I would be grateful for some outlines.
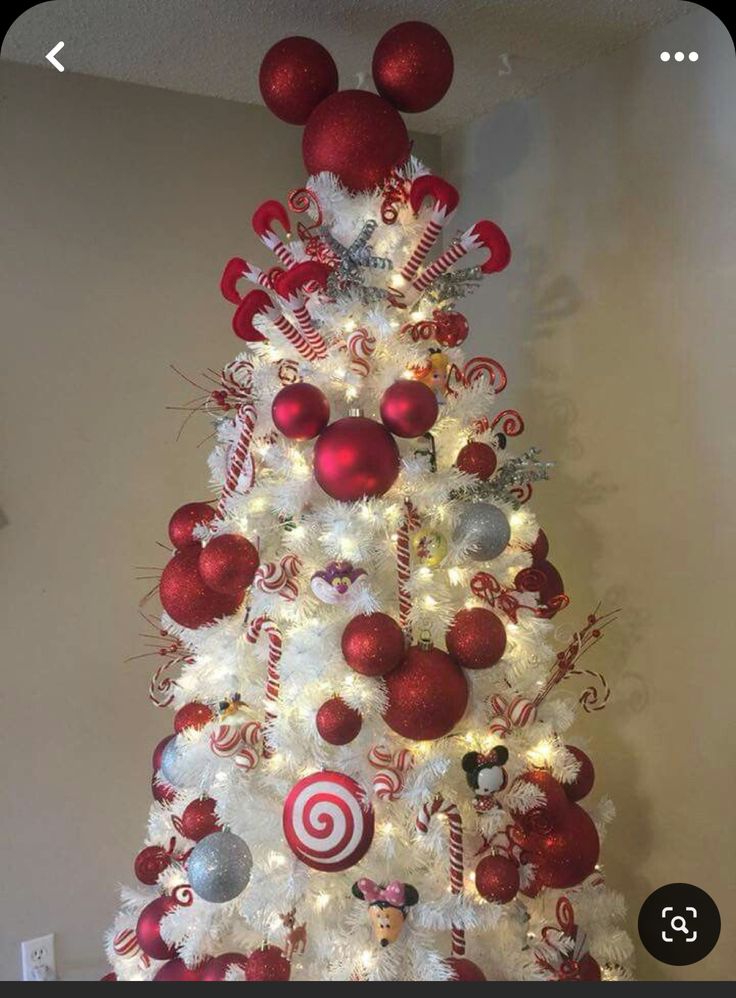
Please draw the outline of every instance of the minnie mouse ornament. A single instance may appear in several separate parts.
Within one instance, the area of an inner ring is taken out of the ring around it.
[[[490,753],[484,754],[476,752],[470,752],[465,754],[462,759],[462,767],[465,772],[468,785],[475,790],[474,807],[478,813],[486,812],[499,805],[495,800],[495,794],[506,787],[508,780],[506,771],[503,767],[508,760],[508,749],[502,745],[497,745]]]
[[[353,884],[352,892],[355,897],[368,902],[370,916],[376,939],[383,948],[396,941],[401,933],[409,908],[417,904],[419,897],[418,893],[412,885],[393,880],[386,887],[366,878],[362,878]]]

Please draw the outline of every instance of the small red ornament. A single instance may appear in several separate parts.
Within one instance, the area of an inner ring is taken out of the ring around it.
[[[245,970],[248,959],[247,955],[235,952],[229,952],[213,958],[207,961],[201,969],[200,980],[207,982],[222,982],[226,980],[226,975],[229,968],[234,965]]]
[[[176,789],[163,780],[159,779],[155,774],[152,778],[152,793],[154,800],[161,804],[168,806],[174,801],[176,794]]]
[[[399,451],[394,438],[382,424],[361,416],[352,416],[338,420],[327,427],[320,435],[314,448],[314,476],[321,488],[334,499],[350,502],[366,497],[381,496],[391,487],[398,476],[400,461]]]
[[[465,445],[458,453],[455,464],[460,471],[477,476],[482,481],[486,481],[492,476],[496,468],[497,462],[496,452],[490,445],[481,442],[473,441]]]
[[[275,397],[272,404],[272,419],[278,430],[289,439],[304,441],[318,436],[329,422],[330,410],[329,401],[321,390],[305,381],[283,387]]]
[[[196,842],[208,835],[221,830],[215,810],[216,804],[212,798],[206,797],[193,800],[183,811],[180,821],[181,833],[190,840]]]
[[[532,785],[544,795],[545,800],[525,811],[511,810],[512,815],[525,836],[544,835],[561,825],[571,805],[562,785],[547,770],[532,770],[520,775],[514,782],[513,786],[523,783]]]
[[[497,663],[503,655],[506,645],[506,632],[503,624],[496,614],[489,610],[481,607],[460,610],[456,615],[446,637],[447,650],[452,657],[461,667],[469,669],[485,669]]]
[[[136,856],[134,863],[134,869],[136,877],[141,883],[151,886],[157,883],[158,878],[162,872],[168,868],[172,859],[171,854],[162,847],[153,845],[145,848]]]
[[[207,705],[197,701],[193,701],[182,706],[176,713],[174,717],[174,727],[177,734],[189,729],[200,730],[213,719],[214,715],[212,709]]]
[[[181,958],[176,958],[168,961],[159,969],[154,978],[155,982],[198,982],[202,980],[201,971],[202,967],[195,967],[189,968]]]
[[[563,789],[570,800],[576,802],[584,798],[589,793],[593,786],[595,777],[595,772],[593,764],[587,754],[575,746],[565,745],[567,751],[571,753],[580,764],[580,768],[576,777],[572,782],[563,784]]]
[[[536,579],[540,573],[543,580],[542,585],[533,591],[539,592],[539,603],[548,607],[551,600],[563,594],[565,590],[563,581],[558,571],[552,563],[546,560],[542,560],[533,564],[533,572],[529,572],[526,577]],[[528,570],[524,569],[516,578],[515,585],[522,590],[526,588],[523,583],[524,575]]]
[[[578,962],[576,975],[570,979],[580,981],[601,981],[601,969],[598,963],[589,953],[585,953]]]
[[[399,113],[386,101],[370,91],[348,90],[333,94],[320,103],[310,116],[303,133],[302,150],[305,165],[310,175],[325,171],[335,174],[348,189],[355,191],[367,191],[382,184],[394,168],[404,163],[410,152],[410,142],[406,127]]]
[[[224,595],[238,594],[251,585],[260,562],[258,551],[248,539],[238,534],[229,533],[218,535],[209,541],[199,555],[198,567],[200,576],[207,587],[217,593]]]
[[[247,981],[288,981],[290,977],[290,964],[281,949],[274,945],[267,945],[253,951],[247,961],[245,970]]]
[[[199,573],[198,566],[200,551],[199,545],[192,545],[179,552],[171,559],[162,572],[159,588],[159,598],[164,609],[174,621],[183,627],[195,629],[211,623],[218,618],[232,614],[237,610],[243,599],[244,593],[240,591],[231,595],[217,593],[205,585]]]
[[[103,976],[100,980],[102,982],[113,982],[118,980],[117,975],[113,972],[109,972]]]
[[[600,844],[596,828],[588,813],[579,805],[571,802],[562,823],[545,835],[528,839],[526,847],[532,854],[532,861],[537,868],[537,877],[543,886],[558,889],[564,889],[578,885],[593,872],[599,857]]]
[[[136,927],[136,937],[141,948],[146,955],[157,960],[169,960],[176,957],[176,949],[161,938],[160,931],[160,921],[177,906],[175,899],[167,895],[162,895],[151,902],[142,909]]]
[[[518,894],[520,881],[518,863],[507,857],[498,855],[484,857],[477,866],[475,876],[475,885],[480,895],[488,901],[501,904],[509,903]]]
[[[530,551],[532,558],[533,565],[537,565],[542,562],[546,561],[549,551],[549,541],[544,531],[539,529],[537,537],[531,547]]]
[[[336,746],[348,744],[354,740],[360,732],[362,725],[362,717],[359,711],[352,708],[340,698],[336,696],[322,704],[316,715],[316,725],[321,738],[328,743]]]
[[[169,522],[168,529],[169,538],[174,547],[180,550],[192,544],[199,543],[193,536],[193,530],[197,526],[211,522],[215,518],[216,512],[209,504],[202,502],[192,502],[184,505],[175,511]]]
[[[484,973],[479,966],[469,959],[462,957],[451,957],[444,960],[452,970],[453,976],[448,979],[452,982],[479,982],[487,980]]]
[[[433,391],[426,385],[419,381],[402,379],[389,387],[383,394],[380,404],[380,413],[383,424],[391,433],[403,438],[416,438],[429,431],[436,421],[439,409],[437,399]]]
[[[465,316],[457,312],[435,310],[432,315],[435,326],[435,341],[448,348],[459,346],[466,340],[469,332],[469,323]]]
[[[163,752],[166,746],[175,736],[173,734],[165,737],[157,744],[154,750],[152,758],[152,766],[155,774],[160,769]]]
[[[358,616],[352,619],[345,628],[341,640],[342,653],[347,663],[354,671],[366,676],[382,676],[398,667],[405,655],[405,641],[403,632],[394,619],[385,614],[377,612]]]
[[[270,48],[263,59],[259,73],[259,86],[265,104],[274,115],[290,124],[301,125],[305,124],[310,114],[319,103],[338,89],[338,71],[330,54],[321,44],[310,38],[299,36],[283,38]]]
[[[433,740],[448,734],[464,715],[468,699],[468,686],[463,672],[446,653],[435,647],[412,646],[401,665],[384,677],[388,695],[388,706],[383,716],[389,727],[399,735],[415,740]]]
[[[414,113],[427,110],[439,102],[447,91],[452,81],[454,66],[452,50],[442,33],[429,24],[421,21],[407,21],[395,25],[382,36],[374,52],[372,64],[372,75],[376,88],[381,95],[401,111]]]

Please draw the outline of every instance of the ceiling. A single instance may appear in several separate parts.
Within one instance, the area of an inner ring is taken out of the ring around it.
[[[455,51],[456,73],[452,88],[436,109],[409,117],[411,128],[437,133],[490,111],[498,102],[536,92],[545,82],[624,45],[651,28],[685,14],[696,5],[677,0],[54,0],[31,7],[10,27],[2,46],[2,58],[50,67],[44,55],[61,39],[66,45],[58,57],[69,71],[242,102],[261,103],[257,82],[259,60],[271,44],[285,35],[307,34],[327,45],[338,65],[342,88],[357,86],[360,74],[369,73],[373,47],[386,29],[401,20],[423,19],[442,29]]]

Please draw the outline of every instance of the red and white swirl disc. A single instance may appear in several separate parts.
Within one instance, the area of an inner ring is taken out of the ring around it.
[[[374,813],[361,788],[352,778],[342,773],[331,771],[322,771],[303,778],[294,785],[284,802],[283,827],[287,842],[297,857],[311,868],[326,872],[339,872],[356,864],[370,848],[374,832]]]

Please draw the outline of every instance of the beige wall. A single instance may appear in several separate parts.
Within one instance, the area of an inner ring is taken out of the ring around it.
[[[273,262],[249,231],[252,208],[269,196],[280,198],[304,180],[299,155],[300,131],[279,123],[260,108],[0,63],[0,133],[2,140],[0,243],[3,320],[1,445],[4,465],[0,503],[8,522],[0,531],[2,662],[0,740],[0,859],[0,979],[19,976],[19,940],[55,931],[58,966],[65,979],[91,978],[103,971],[102,934],[116,909],[116,882],[131,880],[131,861],[141,845],[150,797],[150,752],[169,729],[170,713],[157,711],[147,700],[147,682],[158,658],[123,664],[123,658],[143,650],[135,604],[152,583],[136,582],[136,566],[164,565],[167,516],[180,502],[207,496],[206,447],[196,448],[209,431],[204,419],[193,420],[178,443],[175,438],[183,415],[163,408],[190,398],[194,393],[167,368],[171,362],[191,374],[222,364],[238,350],[229,326],[231,308],[218,297],[221,264],[236,252],[263,264]],[[440,142],[417,136],[416,150],[436,160]]]
[[[447,175],[464,189],[463,222],[489,216],[506,225],[514,250],[512,265],[500,278],[491,279],[466,310],[474,325],[473,347],[507,362],[511,385],[504,400],[519,406],[528,421],[524,440],[559,462],[552,481],[536,488],[536,504],[573,602],[565,617],[574,626],[598,600],[624,610],[621,621],[587,662],[605,672],[616,690],[616,700],[606,711],[583,718],[575,730],[588,737],[601,791],[612,794],[620,813],[604,848],[609,881],[627,895],[633,935],[640,904],[653,888],[674,881],[694,882],[715,897],[724,921],[720,945],[705,961],[690,968],[665,967],[640,950],[637,967],[642,978],[734,979],[733,924],[736,917],[734,841],[734,606],[736,447],[734,427],[736,204],[734,178],[736,139],[734,46],[722,24],[703,9],[556,83],[534,99],[501,106],[494,115],[448,136],[443,148]],[[659,52],[698,50],[698,63],[660,63]]]

